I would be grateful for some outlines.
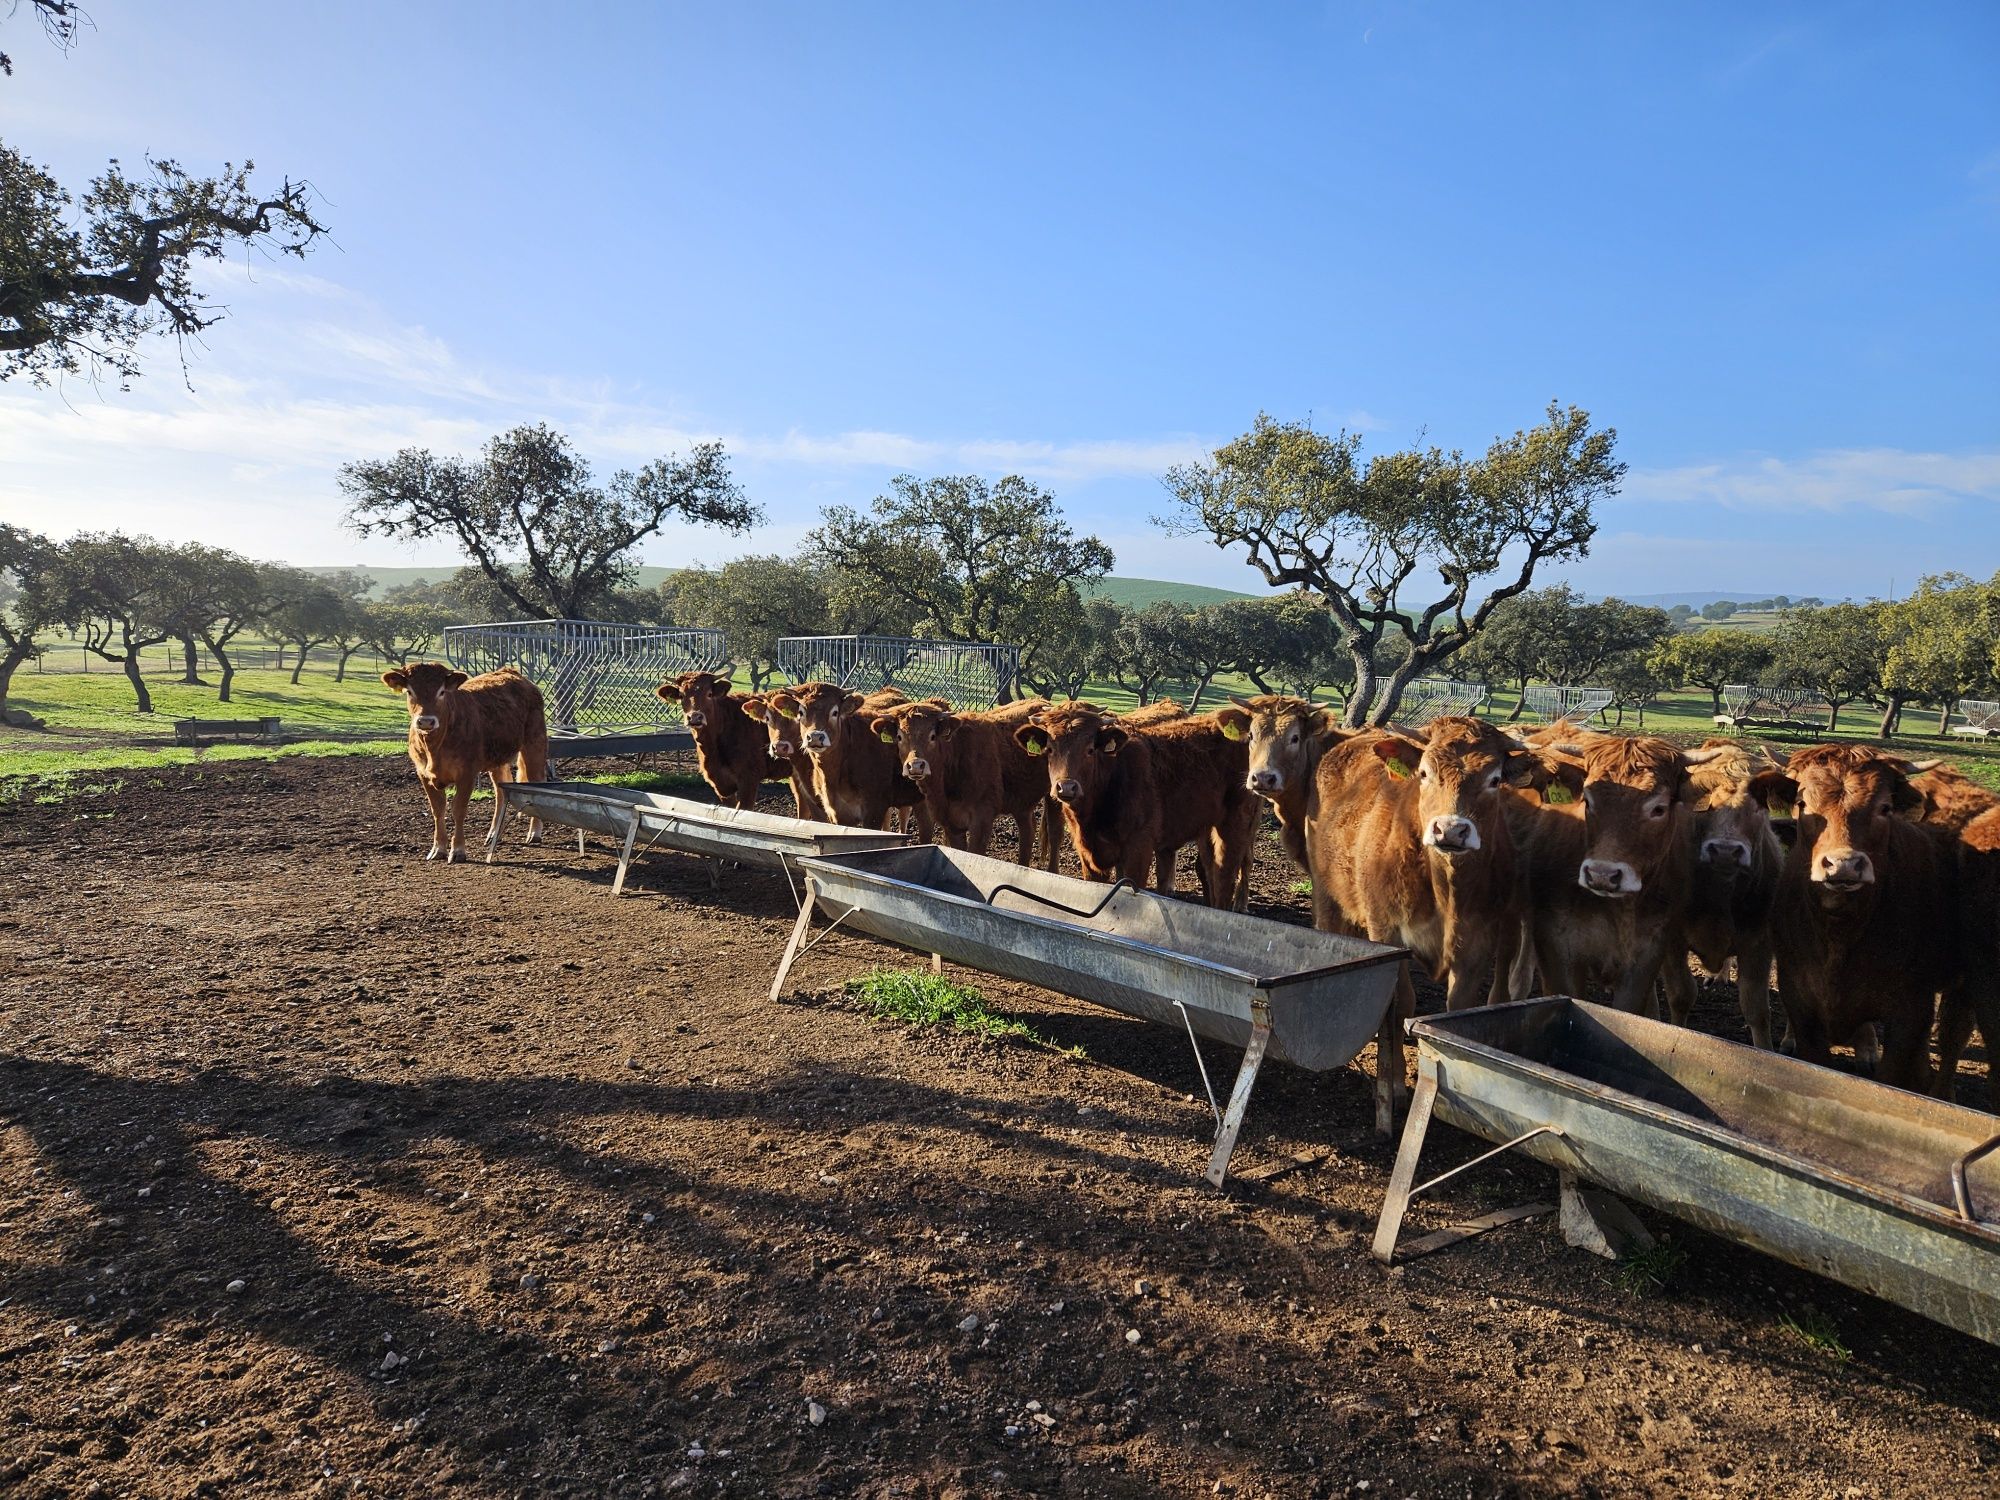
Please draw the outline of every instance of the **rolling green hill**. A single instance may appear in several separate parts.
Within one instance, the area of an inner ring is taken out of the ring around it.
[[[1191,607],[1252,595],[1215,587],[1151,579],[1113,576],[1105,579],[1096,592],[1128,607],[1141,608],[1163,598]],[[456,570],[451,566],[403,567],[354,566],[352,570],[372,578],[376,596],[391,588],[422,580],[442,582]],[[638,568],[636,582],[641,588],[654,589],[675,569],[649,565]],[[335,567],[315,566],[308,571],[326,574],[340,570]]]

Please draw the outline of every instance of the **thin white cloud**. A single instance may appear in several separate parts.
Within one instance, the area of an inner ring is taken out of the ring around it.
[[[1867,510],[1906,515],[1924,515],[1961,502],[2000,503],[2000,450],[1947,453],[1884,448],[1830,450],[1795,459],[1763,456],[1632,472],[1623,484],[1622,501],[1655,504],[1707,501],[1737,510],[1776,512],[1833,512]]]

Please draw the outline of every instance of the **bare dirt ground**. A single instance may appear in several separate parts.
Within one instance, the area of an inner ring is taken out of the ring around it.
[[[494,867],[422,865],[428,824],[406,764],[356,761],[247,764],[128,777],[122,793],[0,813],[0,1492],[18,1496],[338,1494],[1967,1496],[2000,1492],[2000,1361],[1991,1348],[1668,1221],[1652,1220],[1686,1255],[1667,1291],[1641,1296],[1535,1219],[1387,1273],[1365,1254],[1392,1149],[1373,1134],[1367,1077],[1267,1069],[1236,1167],[1325,1158],[1218,1194],[1199,1179],[1211,1126],[1184,1038],[1039,992],[972,977],[1000,1008],[1088,1058],[874,1022],[837,999],[839,980],[905,956],[838,934],[801,964],[792,1002],[765,999],[793,909],[781,880],[656,855],[615,902],[604,850],[510,845]],[[1542,1168],[1482,1167],[1416,1215],[1415,1230],[1548,1191]],[[1304,917],[1274,842],[1263,850],[1262,909]],[[1427,1162],[1471,1155],[1472,1142],[1437,1130]],[[1731,1003],[1711,997],[1703,1023],[1740,1036]]]

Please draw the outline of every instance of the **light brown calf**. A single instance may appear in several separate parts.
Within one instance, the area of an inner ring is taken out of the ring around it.
[[[771,693],[746,695],[741,705],[742,712],[749,719],[763,726],[768,758],[787,767],[795,804],[795,815],[803,820],[832,821],[815,791],[812,761],[799,742],[799,729],[795,720],[773,710],[770,705]]]
[[[1324,751],[1344,737],[1336,710],[1298,698],[1279,695],[1262,695],[1252,698],[1235,697],[1214,715],[1226,734],[1246,743],[1248,789],[1270,803],[1280,827],[1281,840],[1288,854],[1301,869],[1310,870],[1305,833],[1307,810],[1313,794],[1315,770]]]
[[[933,825],[920,788],[901,773],[893,746],[883,744],[868,727],[869,719],[907,702],[905,694],[891,687],[863,695],[826,682],[812,682],[773,692],[766,698],[770,711],[796,722],[799,743],[811,761],[814,793],[832,821],[849,826],[885,828],[892,810],[905,809],[904,828],[908,828],[908,812],[913,811],[920,838],[928,843]]]
[[[986,854],[995,821],[1002,813],[1013,818],[1018,830],[1018,862],[1032,864],[1036,845],[1036,810],[1044,807],[1041,830],[1047,868],[1054,869],[1060,846],[1059,819],[1043,765],[1020,746],[1013,734],[1036,712],[1049,706],[1043,699],[1021,700],[986,711],[955,711],[945,699],[932,699],[902,705],[868,719],[868,729],[886,744],[894,745],[904,776],[918,786],[946,846]]]
[[[734,691],[728,678],[710,672],[689,672],[659,685],[655,691],[661,700],[679,705],[695,741],[698,767],[721,804],[748,810],[755,808],[762,783],[787,780],[792,772],[789,763],[772,757],[768,733],[743,711],[749,696]]]
[[[547,778],[548,742],[543,696],[533,683],[512,667],[472,677],[441,662],[418,662],[381,674],[386,686],[404,694],[410,715],[409,754],[428,799],[433,822],[433,841],[424,859],[443,857],[447,863],[464,856],[464,826],[468,802],[481,772],[489,774],[495,784],[495,810],[485,841],[489,859],[498,842],[505,801],[499,784],[510,778],[540,782]],[[451,793],[449,839],[446,824],[446,789]],[[534,841],[539,824],[531,818],[527,839]]]

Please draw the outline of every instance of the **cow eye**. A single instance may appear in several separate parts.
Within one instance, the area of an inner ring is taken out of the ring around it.
[[[1300,733],[1294,730],[1289,737],[1288,743],[1292,745],[1297,745],[1300,741]]]
[[[1496,789],[1501,785],[1503,778],[1501,773],[1497,770],[1489,774],[1486,782],[1487,789]]]
[[[1658,819],[1666,816],[1668,809],[1665,803],[1651,805],[1647,810],[1648,817],[1652,819]]]

